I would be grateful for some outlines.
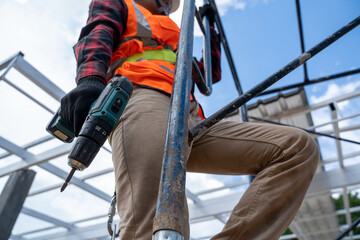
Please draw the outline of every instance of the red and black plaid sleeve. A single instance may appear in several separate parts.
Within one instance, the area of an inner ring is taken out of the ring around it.
[[[116,44],[120,39],[121,34],[125,32],[127,17],[127,9],[123,0],[93,0],[90,5],[89,14],[86,26],[82,28],[78,42],[74,47],[74,51],[77,62],[77,72],[76,81],[87,76],[96,76],[106,83],[106,73],[111,60],[112,52],[115,50]]]
[[[211,38],[210,42],[211,46],[211,53],[212,73],[212,79],[213,83],[215,83],[221,80],[221,54],[220,39],[219,35],[216,31],[214,26],[210,26],[210,34]],[[202,60],[198,61],[197,61],[200,71],[204,74],[203,58],[200,59]]]

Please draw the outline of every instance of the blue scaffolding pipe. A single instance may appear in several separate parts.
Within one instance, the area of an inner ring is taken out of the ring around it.
[[[188,125],[191,85],[193,42],[194,23],[193,19],[195,12],[195,0],[186,0],[184,4],[179,41],[179,46],[175,71],[175,75],[170,106],[168,126],[166,137],[165,148],[156,210],[153,226],[153,239],[169,239],[165,236],[172,236],[172,239],[184,239],[178,230],[182,223],[178,216],[182,216],[185,206],[185,186],[186,162],[189,150],[188,139]]]

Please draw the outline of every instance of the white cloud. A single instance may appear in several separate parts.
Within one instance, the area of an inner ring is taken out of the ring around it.
[[[356,90],[360,87],[360,80],[358,80],[346,84],[344,85],[340,85],[336,83],[332,83],[328,85],[326,92],[322,95],[319,96],[315,95],[311,95],[310,98],[310,103],[313,104],[319,103],[332,98],[343,95],[344,94],[349,93]],[[339,107],[344,107],[348,104],[344,102],[344,103],[339,104]]]
[[[220,15],[223,16],[226,14],[229,9],[245,10],[248,3],[244,0],[238,0],[234,1],[232,0],[222,0],[220,1],[216,1],[217,7]],[[180,4],[179,8],[177,11],[170,15],[171,19],[180,27],[181,23],[181,19],[183,10],[183,5],[184,1],[181,1]],[[196,20],[195,19],[194,29],[194,33],[195,37],[202,37],[203,35],[198,24]],[[196,1],[195,3],[197,8],[201,7],[204,3],[201,1]],[[253,1],[255,0],[251,0],[249,1]]]
[[[236,9],[245,10],[246,6],[246,3],[244,2],[238,2],[235,6]]]
[[[227,12],[230,9],[245,10],[249,1],[239,0],[234,1],[232,0],[221,0],[223,1],[219,1],[215,2],[217,3],[218,10],[221,16],[224,16]]]
[[[220,16],[225,16],[230,9],[237,10],[245,11],[248,7],[254,7],[258,5],[259,4],[268,4],[270,0],[216,0],[217,9],[218,9]],[[170,15],[171,19],[180,27],[181,23],[181,19],[183,10],[183,5],[184,1],[181,1],[180,4],[179,9],[175,12]],[[202,37],[203,35],[198,24],[196,20],[195,19],[194,30],[194,36],[197,37]],[[203,5],[203,1],[196,1],[195,4],[197,8],[201,7]]]

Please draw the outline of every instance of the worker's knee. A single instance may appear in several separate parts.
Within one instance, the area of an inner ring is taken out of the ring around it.
[[[317,144],[310,134],[304,131],[296,128],[288,128],[286,132],[286,140],[282,143],[281,148],[282,148],[281,161],[289,161],[296,165],[300,165],[307,169],[307,173],[308,172],[314,173],[317,167],[319,159],[319,149]]]
[[[306,164],[314,173],[318,164],[319,156],[319,149],[317,144],[311,135],[304,131],[299,129],[296,129],[295,134],[297,139],[294,143],[294,153],[298,155],[298,157],[302,159],[303,163],[307,163]]]

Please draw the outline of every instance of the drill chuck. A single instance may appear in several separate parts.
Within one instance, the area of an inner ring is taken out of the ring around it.
[[[100,147],[97,143],[92,140],[82,136],[79,136],[77,140],[73,145],[68,157],[68,165],[77,169],[81,171],[88,167],[91,163],[99,151]]]
[[[103,145],[110,134],[112,130],[112,128],[107,122],[100,118],[89,115],[87,118],[82,128],[76,141],[73,145],[68,157],[69,159],[68,164],[76,169],[81,171],[88,167],[96,156],[100,149]]]

